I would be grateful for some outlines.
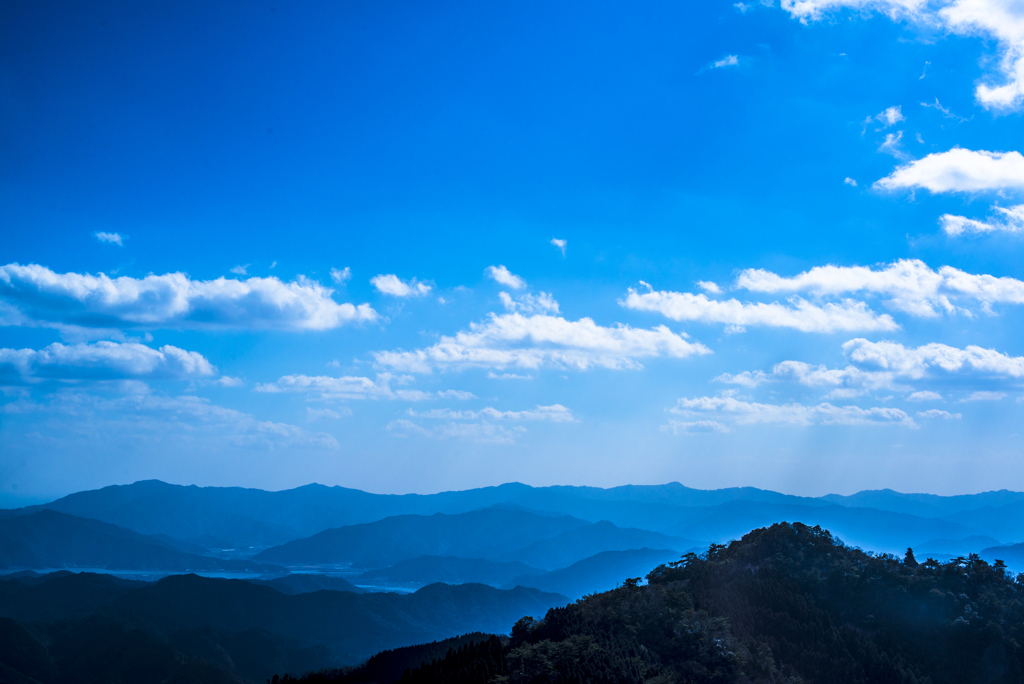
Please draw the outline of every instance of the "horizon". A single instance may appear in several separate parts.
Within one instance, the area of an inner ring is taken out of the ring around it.
[[[884,489],[945,495],[1024,489],[1024,196],[1023,39],[1008,28],[1020,11],[965,3],[828,0],[657,4],[626,10],[610,3],[523,4],[514,8],[449,2],[427,8],[317,2],[300,6],[95,1],[68,7],[17,0],[0,30],[0,226],[0,507],[141,479],[276,490],[314,481],[382,493],[458,491],[513,481],[606,487],[679,481],[701,490],[743,486],[812,497]]]
[[[313,482],[280,489],[271,489],[225,485],[212,485],[184,484],[154,479],[147,479],[130,482],[109,484],[95,489],[81,490],[68,493],[53,499],[41,499],[37,501],[24,501],[16,505],[0,505],[0,509],[12,509],[52,503],[67,496],[78,493],[114,487],[125,487],[152,482],[178,487],[193,487],[205,489],[243,489],[276,493],[295,490],[313,486],[351,490],[378,496],[426,496],[486,489],[495,489],[510,485],[518,485],[534,489],[557,488],[592,489],[608,490],[631,487],[646,487],[653,488],[677,485],[689,490],[706,492],[750,489],[797,498],[822,499],[831,496],[850,498],[859,494],[886,492],[907,496],[931,496],[945,498],[978,496],[988,494],[1005,492],[1012,493],[1022,493],[1012,489],[1004,488],[957,494],[936,494],[928,492],[903,492],[889,488],[859,490],[846,494],[832,492],[816,495],[795,494],[751,486],[735,486],[710,489],[691,487],[678,481],[647,484],[630,483],[605,487],[567,484],[533,485],[524,482],[512,481],[466,489],[454,489],[425,492],[378,492],[350,487],[339,484],[328,484]]]

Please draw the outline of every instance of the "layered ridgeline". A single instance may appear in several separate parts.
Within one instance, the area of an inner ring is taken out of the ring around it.
[[[863,492],[850,496],[799,497],[751,488],[695,490],[676,483],[653,486],[628,486],[605,489],[585,487],[534,487],[518,484],[428,495],[379,495],[346,488],[312,485],[276,492],[251,489],[183,486],[147,481],[73,494],[45,505],[0,512],[2,518],[48,509],[106,522],[146,535],[163,535],[210,549],[268,548],[317,534],[324,530],[367,523],[401,515],[459,514],[495,506],[576,518],[589,523],[609,522],[621,528],[640,529],[689,540],[722,542],[738,538],[748,530],[784,520],[794,520],[826,527],[849,544],[878,551],[896,552],[908,546],[927,548],[938,556],[957,556],[959,541],[987,535],[991,541],[973,550],[1024,542],[1024,493],[1002,491],[947,497],[924,494],[903,494],[887,490]]]
[[[513,627],[510,638],[489,637],[459,644],[414,666],[411,652],[381,653],[364,666],[351,671],[327,670],[283,678],[295,684],[435,683],[484,684],[565,684],[581,682],[749,684],[807,683],[1008,684],[1024,681],[1024,586],[999,564],[991,565],[974,556],[941,564],[935,561],[919,563],[911,552],[901,559],[891,555],[874,556],[842,545],[826,531],[801,525],[780,524],[754,531],[726,547],[713,545],[706,554],[655,568],[643,585],[637,578],[612,591],[550,610],[541,621],[526,617]]]
[[[302,671],[358,664],[377,651],[474,632],[507,633],[524,614],[540,617],[550,608],[568,603],[564,596],[521,587],[506,591],[478,584],[430,585],[410,594],[378,593],[373,594],[328,590],[296,593],[287,585],[284,592],[252,582],[177,575],[151,583],[128,581],[109,575],[60,572],[41,576],[29,574],[0,580],[0,681],[22,684],[58,682],[263,682],[279,671]]]

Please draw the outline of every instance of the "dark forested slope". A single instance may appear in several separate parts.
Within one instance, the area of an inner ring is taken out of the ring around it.
[[[1020,650],[1024,639],[1024,586],[999,563],[989,564],[975,556],[944,563],[871,555],[842,545],[826,531],[799,524],[781,523],[752,532],[728,546],[713,546],[705,556],[692,555],[649,572],[647,586],[635,578],[618,589],[550,610],[542,621],[525,618],[517,623],[507,646],[494,640],[465,646],[403,675],[402,684],[423,682],[549,684],[577,682],[693,683],[940,684],[1007,684],[1024,681]],[[322,673],[304,678],[310,682],[347,680]]]

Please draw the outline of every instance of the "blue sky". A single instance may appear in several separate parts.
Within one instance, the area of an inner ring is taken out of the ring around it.
[[[427,492],[502,483],[616,485],[677,480],[694,487],[749,485],[811,495],[881,487],[948,494],[1023,487],[1024,258],[1024,10],[999,0],[785,2],[491,4],[467,3],[12,3],[0,30],[0,503],[14,505],[136,479],[280,489],[315,481],[383,492]]]

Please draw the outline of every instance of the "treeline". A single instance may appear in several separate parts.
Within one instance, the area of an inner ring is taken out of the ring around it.
[[[754,531],[727,546],[713,545],[705,555],[689,554],[679,561],[655,568],[644,583],[636,577],[614,591],[592,595],[566,607],[550,609],[543,620],[520,619],[505,643],[495,637],[460,646],[391,680],[378,679],[379,684],[443,682],[452,684],[685,683],[957,684],[968,683],[1005,684],[1024,681],[1020,650],[1024,639],[1024,584],[997,562],[991,565],[974,555],[946,563],[917,561],[910,549],[903,559],[848,548],[820,527],[783,523]],[[332,678],[301,677],[293,682],[370,681],[350,678],[355,671]]]

